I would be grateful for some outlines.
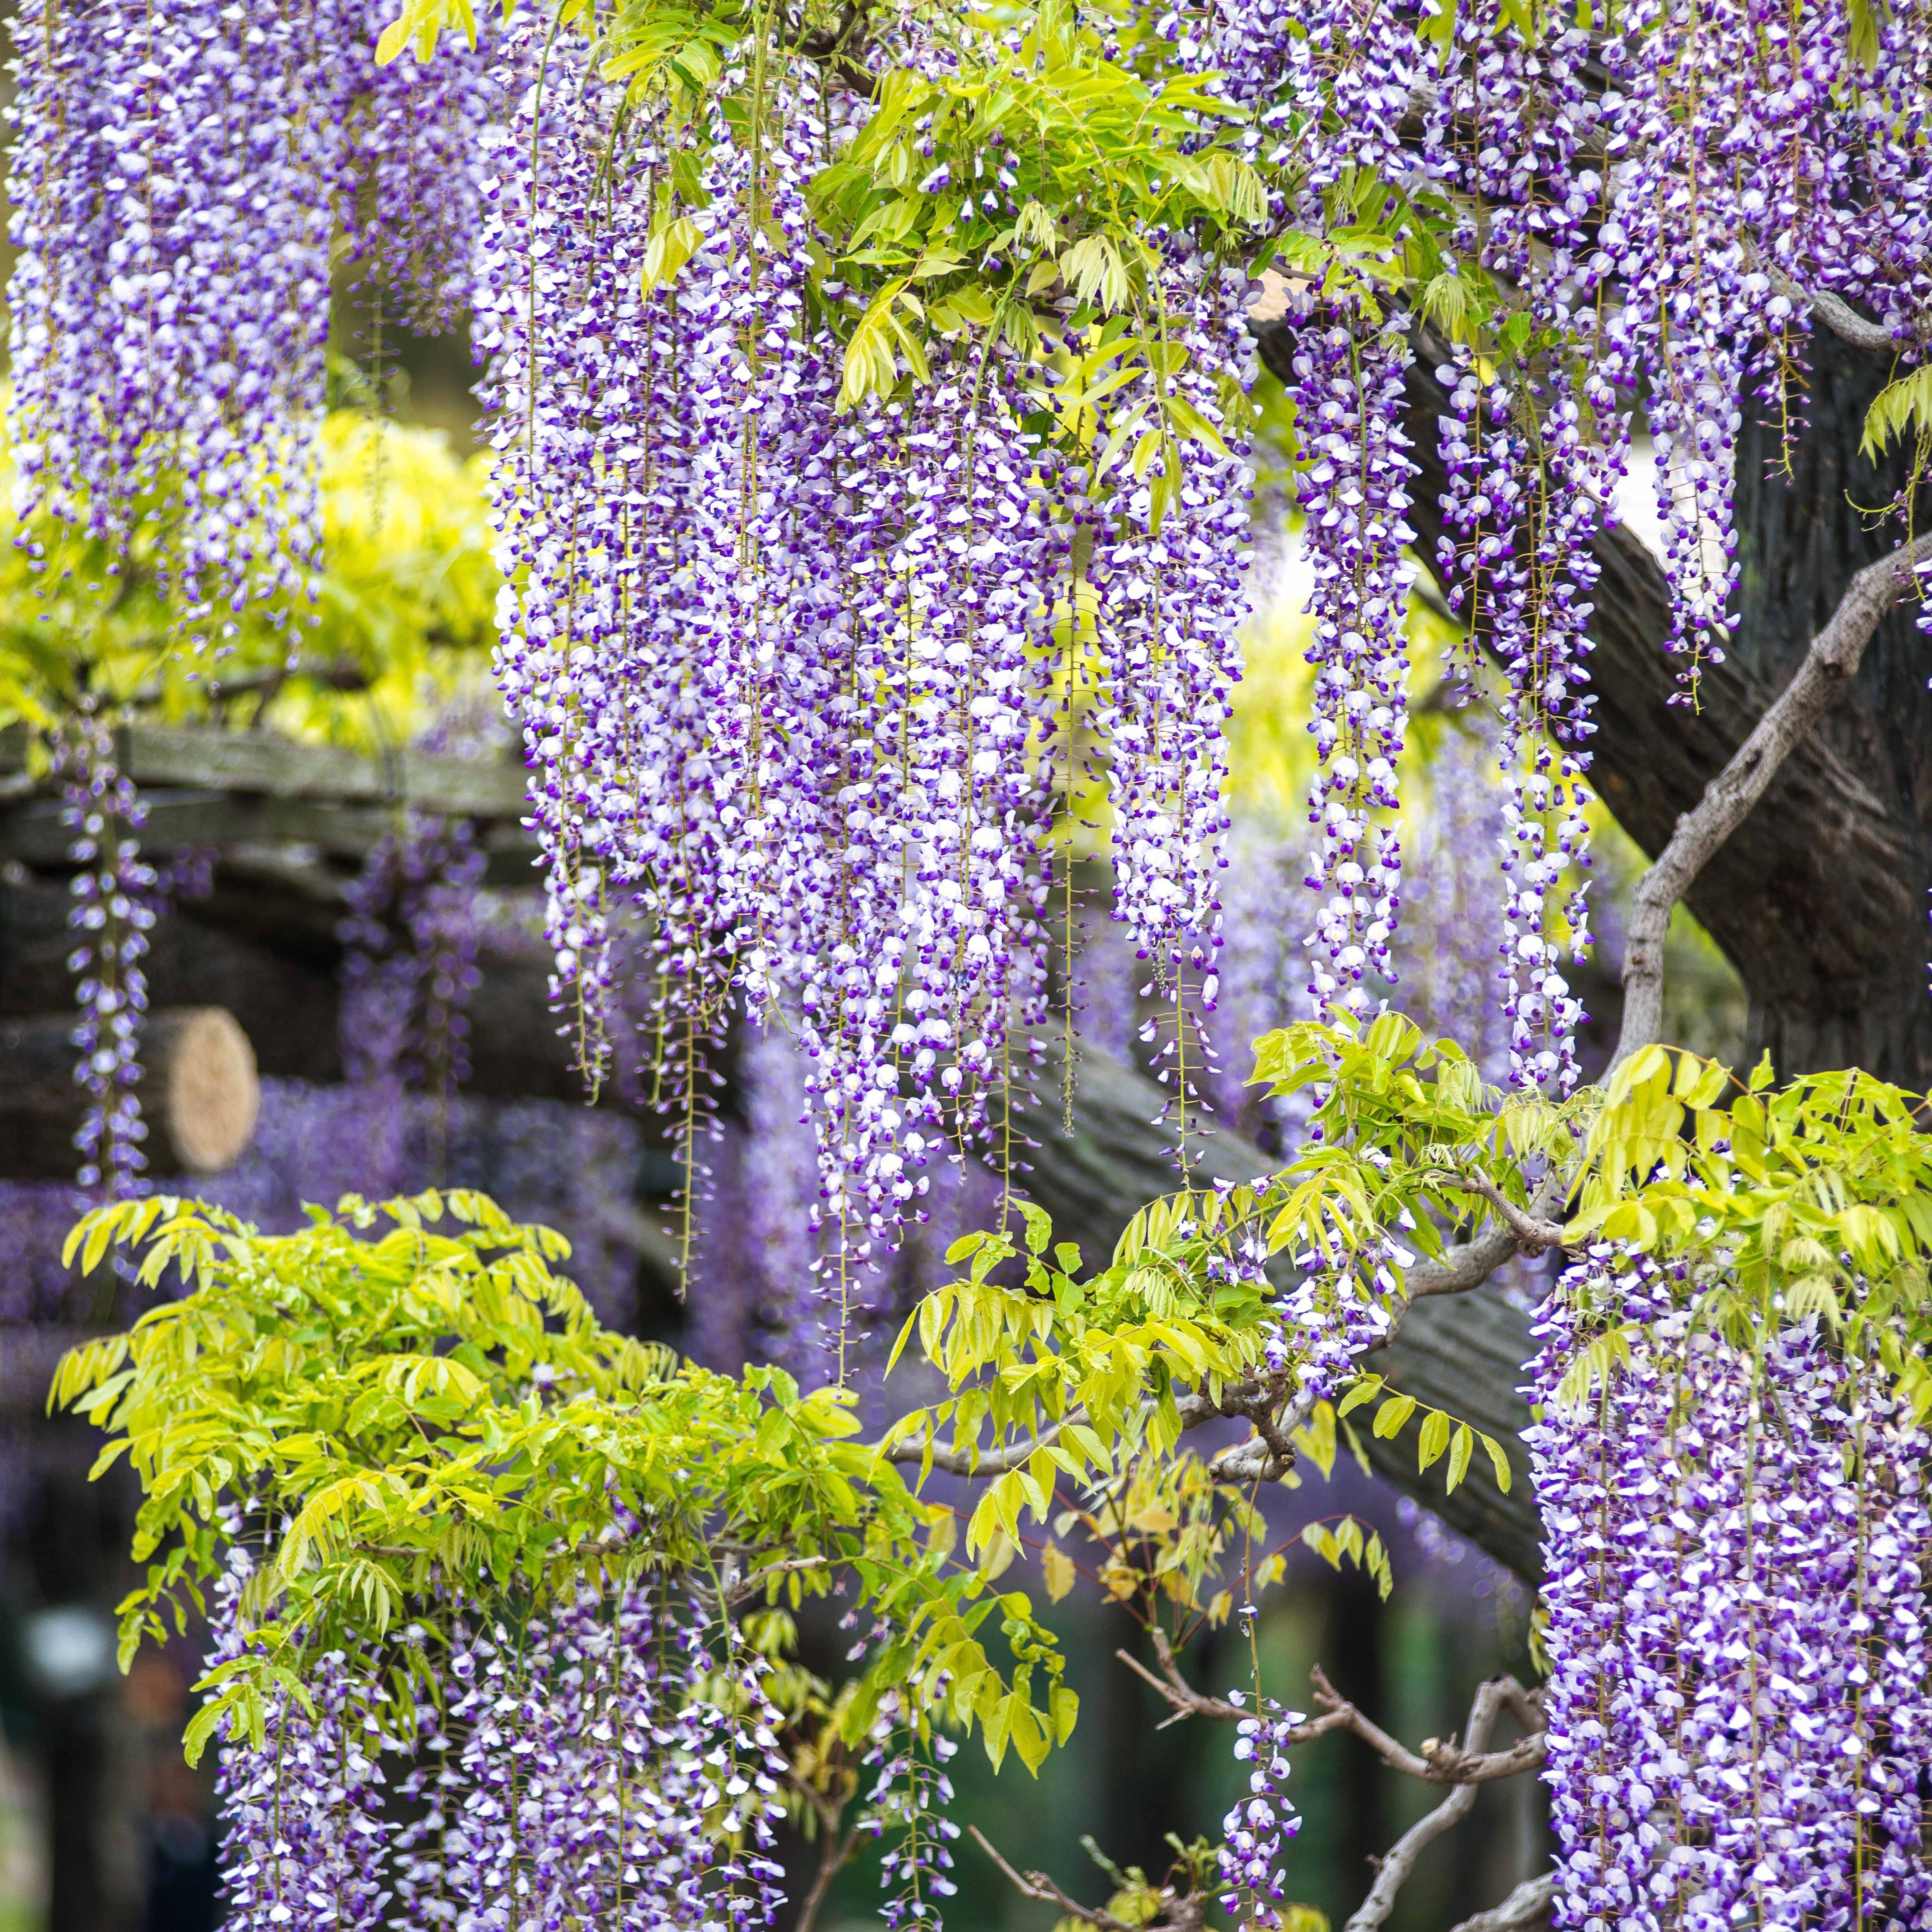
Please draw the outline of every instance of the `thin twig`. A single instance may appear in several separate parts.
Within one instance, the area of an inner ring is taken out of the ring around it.
[[[1468,1814],[1476,1799],[1474,1783],[1462,1782],[1437,1807],[1406,1832],[1384,1858],[1368,1894],[1346,1924],[1346,1932],[1374,1932],[1387,1920],[1399,1891],[1424,1848]],[[1466,1755],[1479,1758],[1484,1754],[1502,1694],[1496,1682],[1485,1682],[1476,1692],[1467,1728]]]
[[[802,1901],[793,1932],[812,1932],[818,1914],[837,1874],[849,1862],[856,1847],[860,1830],[856,1824],[841,1834],[836,1831],[836,1813],[826,1824],[824,1809],[814,1803],[821,1817],[824,1848],[811,1887]]]
[[[1137,1929],[1104,1910],[1085,1906],[1071,1898],[1046,1874],[1036,1871],[1022,1876],[1002,1856],[976,1826],[968,1826],[969,1834],[1024,1897],[1058,1906],[1064,1912],[1105,1932],[1137,1932]]]
[[[1318,1666],[1312,1672],[1316,1702],[1336,1728],[1346,1728],[1364,1740],[1390,1767],[1422,1782],[1462,1786],[1494,1781],[1542,1764],[1547,1750],[1541,1709],[1514,1679],[1507,1676],[1489,1681],[1482,1689],[1492,1700],[1487,1707],[1492,1720],[1497,1708],[1507,1708],[1534,1727],[1512,1746],[1492,1753],[1484,1748],[1490,1724],[1485,1722],[1479,1742],[1474,1724],[1462,1745],[1452,1740],[1426,1739],[1418,1751],[1411,1751],[1336,1692]]]
[[[1166,1682],[1124,1648],[1116,1649],[1115,1656],[1160,1694],[1180,1717],[1202,1716],[1233,1722],[1254,1715],[1252,1712],[1196,1692],[1177,1676],[1169,1654],[1164,1661],[1168,1676]],[[1165,1648],[1164,1634],[1156,1630],[1154,1634],[1157,1651]]]
[[[1523,1932],[1540,1923],[1547,1914],[1553,1898],[1554,1874],[1548,1873],[1518,1885],[1500,1905],[1468,1918],[1451,1929],[1451,1932]]]
[[[1787,685],[1725,767],[1711,781],[1697,806],[1679,818],[1672,838],[1636,889],[1627,931],[1622,1028],[1612,1066],[1661,1038],[1664,940],[1672,911],[1705,865],[1752,810],[1791,752],[1801,744],[1854,676],[1877,624],[1911,584],[1916,565],[1932,554],[1932,533],[1927,533],[1858,573]]]
[[[750,1599],[764,1589],[769,1581],[782,1575],[829,1567],[830,1559],[822,1556],[779,1560],[748,1573],[741,1579],[728,1582],[724,1594],[732,1606]]]

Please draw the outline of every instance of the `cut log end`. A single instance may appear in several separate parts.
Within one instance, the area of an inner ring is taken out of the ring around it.
[[[147,1126],[147,1173],[154,1178],[212,1174],[232,1165],[250,1143],[260,1098],[255,1057],[246,1034],[226,1008],[208,1006],[164,1010],[148,1015],[138,1049],[143,1073],[137,1091]],[[29,1180],[70,1178],[80,1160],[74,1144],[89,1102],[75,1079],[74,1016],[64,1013],[0,1021],[0,1178]]]
[[[255,1056],[248,1038],[231,1014],[222,1007],[207,1007],[164,1012],[151,1022],[143,1049],[163,1082],[160,1094],[148,1097],[161,1115],[156,1124],[180,1172],[214,1174],[232,1165],[251,1142],[259,1111],[260,1092]]]

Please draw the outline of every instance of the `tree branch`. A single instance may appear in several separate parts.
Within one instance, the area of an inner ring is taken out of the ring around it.
[[[1564,1169],[1552,1166],[1544,1176],[1526,1210],[1516,1208],[1486,1181],[1459,1175],[1448,1177],[1448,1184],[1478,1194],[1498,1207],[1502,1218],[1470,1243],[1449,1248],[1442,1262],[1419,1262],[1404,1271],[1404,1299],[1395,1310],[1388,1331],[1376,1348],[1385,1349],[1396,1340],[1409,1304],[1432,1295],[1466,1294],[1480,1287],[1505,1262],[1521,1252],[1536,1253],[1561,1244],[1562,1228],[1547,1218],[1550,1209],[1567,1196],[1568,1175]]]
[[[1799,286],[1775,266],[1767,267],[1769,281],[1777,292],[1798,307],[1806,310],[1840,338],[1859,348],[1881,353],[1895,353],[1902,345],[1890,329],[1858,315],[1841,298],[1829,292],[1812,292]]]
[[[1405,1293],[1408,1301],[1435,1295],[1466,1294],[1482,1286],[1498,1268],[1521,1250],[1515,1234],[1507,1225],[1498,1223],[1486,1229],[1471,1242],[1449,1247],[1442,1262],[1419,1261],[1404,1271]]]
[[[1628,928],[1622,1027],[1613,1066],[1661,1036],[1664,939],[1672,910],[1706,862],[1748,815],[1790,753],[1806,739],[1858,669],[1867,644],[1882,618],[1910,585],[1917,563],[1932,555],[1932,533],[1928,533],[1858,573],[1785,688],[1722,770],[1708,784],[1698,806],[1680,818],[1671,839],[1636,889]]]
[[[1554,1874],[1547,1873],[1519,1885],[1500,1905],[1472,1916],[1452,1928],[1452,1932],[1526,1932],[1544,1918],[1553,1900]]]
[[[976,1826],[968,1826],[969,1834],[1022,1894],[1030,1899],[1057,1905],[1065,1913],[1104,1932],[1139,1932],[1109,1912],[1083,1906],[1060,1888],[1046,1874],[1034,1871],[1022,1876],[1002,1856]]]
[[[1254,1424],[1257,1436],[1217,1456],[1211,1468],[1224,1480],[1240,1481],[1277,1479],[1293,1462],[1295,1454],[1286,1434],[1304,1422],[1312,1402],[1294,1407],[1277,1420],[1273,1414],[1280,1393],[1252,1382],[1227,1385],[1217,1403],[1203,1392],[1183,1395],[1176,1402],[1184,1430],[1217,1420],[1245,1418]],[[1065,1427],[1084,1418],[1084,1408],[1078,1408],[1046,1430],[999,1449],[932,1449],[932,1467],[964,1478],[998,1477],[1023,1466],[1038,1449],[1054,1442]],[[928,1438],[896,1444],[884,1453],[889,1462],[917,1466],[925,1460]]]
[[[1489,1714],[1479,1733],[1473,1723],[1464,1743],[1430,1738],[1416,1752],[1409,1750],[1336,1694],[1318,1665],[1312,1674],[1322,1714],[1292,1728],[1284,1741],[1292,1748],[1337,1730],[1349,1730],[1361,1738],[1392,1768],[1424,1783],[1472,1786],[1512,1776],[1543,1762],[1546,1749],[1543,1713],[1536,1697],[1509,1676],[1490,1680],[1482,1688]],[[1160,1669],[1158,1675],[1123,1648],[1115,1656],[1162,1696],[1179,1715],[1236,1722],[1255,1716],[1253,1709],[1199,1693],[1182,1676],[1166,1634],[1156,1627],[1149,1632]],[[1524,1726],[1526,1736],[1508,1748],[1492,1753],[1485,1749],[1489,1730],[1498,1711],[1508,1711]]]
[[[990,1449],[982,1453],[974,1448],[944,1450],[931,1444],[932,1467],[951,1474],[967,1478],[989,1478],[1006,1474],[1023,1466],[1037,1450],[1053,1442],[1067,1425],[1083,1419],[1084,1408],[1078,1408],[1035,1437],[1029,1437],[1000,1449]],[[930,1439],[923,1438],[895,1444],[886,1454],[886,1460],[898,1464],[919,1465],[925,1462]]]
[[[1460,1782],[1441,1804],[1407,1831],[1384,1858],[1368,1895],[1348,1922],[1345,1932],[1374,1932],[1386,1922],[1400,1887],[1409,1876],[1418,1858],[1430,1844],[1466,1816],[1475,1802],[1474,1784]],[[1500,1685],[1492,1681],[1479,1687],[1472,1704],[1466,1732],[1466,1755],[1482,1756],[1503,1695]]]
[[[1534,1202],[1529,1210],[1518,1206],[1486,1177],[1450,1171],[1439,1176],[1439,1184],[1478,1196],[1490,1204],[1514,1238],[1511,1246],[1524,1252],[1538,1253],[1562,1244],[1564,1231],[1561,1225],[1543,1217],[1536,1210]]]
[[[1221,1721],[1238,1722],[1255,1716],[1254,1710],[1198,1692],[1182,1676],[1165,1633],[1156,1627],[1149,1632],[1162,1670],[1157,1676],[1126,1648],[1117,1648],[1115,1657],[1157,1692],[1181,1718],[1202,1716]],[[1343,1719],[1324,1716],[1297,1727],[1286,1739],[1291,1745],[1304,1743],[1345,1726]]]
[[[830,1567],[830,1558],[820,1556],[776,1561],[759,1568],[727,1586],[725,1594],[731,1606],[750,1600],[766,1588],[768,1582],[782,1576]]]

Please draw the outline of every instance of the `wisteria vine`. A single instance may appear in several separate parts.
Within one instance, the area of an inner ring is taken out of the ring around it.
[[[1313,572],[1310,994],[1321,1012],[1365,1016],[1392,977],[1403,897],[1412,389],[1433,375],[1446,535],[1432,562],[1501,683],[1496,695],[1508,1075],[1522,1090],[1568,1096],[1583,1012],[1563,969],[1588,944],[1592,543],[1614,516],[1643,406],[1682,703],[1722,658],[1737,609],[1738,436],[1749,407],[1800,432],[1809,333],[1822,304],[1856,303],[1909,364],[1928,340],[1932,11],[1636,0],[1606,30],[1516,5],[1124,9],[990,26],[910,5],[831,50],[706,17],[627,47],[527,14],[428,63],[377,64],[357,1],[307,10],[25,1],[17,22],[12,406],[25,542],[44,562],[52,516],[102,544],[104,602],[136,571],[172,599],[179,640],[218,649],[247,606],[292,624],[314,594],[314,445],[335,269],[375,290],[380,314],[438,326],[470,310],[484,359],[502,571],[497,674],[530,767],[556,997],[594,1086],[621,1006],[650,1039],[650,1095],[681,1150],[688,1235],[731,1028],[746,1016],[796,1040],[817,1197],[787,1271],[818,1270],[836,1380],[867,1322],[864,1277],[929,1210],[934,1166],[986,1154],[1011,1188],[1024,1092],[1054,1003],[1074,1000],[1071,880],[1076,820],[1103,798],[1112,904],[1162,1052],[1184,1145],[1190,1104],[1209,1090],[1198,1012],[1221,992],[1228,862],[1223,724],[1239,672],[1254,411],[1238,263],[1264,258],[1294,424],[1294,490]],[[1931,1726],[1923,1635],[1926,1442],[1855,1350],[1766,1318],[1751,1340],[1694,1318],[1716,1289],[1594,1253],[1546,1314],[1539,1434],[1556,1672],[1549,1696],[1564,1921],[1922,1922],[1931,1906],[1916,1815]],[[317,1895],[344,1924],[374,1924],[391,1886],[478,1924],[591,1912],[621,1924],[768,1923],[771,1780],[778,1768],[752,1678],[710,1652],[694,1611],[594,1591],[514,1627],[452,1598],[417,1631],[439,1696],[418,1738],[372,1736],[356,1688],[373,1653],[315,1659],[314,1708],[279,1706],[268,1756],[231,1737],[226,1792],[238,1922],[282,1923]],[[160,882],[141,860],[139,799],[83,718],[66,754],[82,1019],[82,1181],[128,1193],[141,1166],[140,960]],[[352,1072],[437,1095],[440,1118],[464,1072],[463,997],[474,967],[460,832],[416,828],[357,889],[347,1004]],[[1412,1258],[1383,1231],[1302,1278],[1259,1364],[1310,1400],[1339,1393]],[[1228,1822],[1229,1897],[1259,1920],[1277,1898],[1278,1731],[1258,1712],[1250,1801]],[[1604,1310],[1635,1340],[1575,1402],[1560,1380]],[[380,1757],[426,1753],[410,1795],[426,1808],[392,1843]],[[904,1817],[943,1796],[940,1760],[908,1745]],[[218,1660],[248,1641],[236,1614],[248,1577],[238,1552]],[[428,56],[438,18],[412,3],[403,39]],[[1220,1285],[1262,1292],[1257,1250]]]
[[[1925,1485],[1929,1441],[1869,1360],[1829,1349],[1814,1318],[1738,1342],[1721,1333],[1682,1264],[1666,1268],[1600,1244],[1568,1272],[1543,1313],[1534,1387],[1545,1418],[1532,1439],[1549,1560],[1550,1761],[1562,1924],[1654,1912],[1662,1922],[1718,1923],[1760,1912],[1767,1923],[1915,1925],[1932,1906],[1932,1870],[1922,1834],[1919,1792],[1932,1738],[1924,1593],[1932,1546]],[[1628,1359],[1582,1390],[1568,1385],[1582,1352],[1610,1328],[1628,1337]]]

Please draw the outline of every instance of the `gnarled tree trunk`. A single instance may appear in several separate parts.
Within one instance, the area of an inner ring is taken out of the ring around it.
[[[1801,850],[1816,827],[1800,818],[1786,822],[1779,862],[1760,881],[1758,920],[1734,940],[1720,936],[1750,994],[1750,1040],[1785,1074],[1855,1066],[1920,1093],[1932,1088],[1932,997],[1928,994],[1928,893],[1932,886],[1932,639],[1918,629],[1920,604],[1907,599],[1882,621],[1845,697],[1818,728],[1822,745],[1858,776],[1881,816],[1844,825],[1838,837],[1864,842],[1889,874],[1882,886],[1862,867],[1856,897],[1828,866]],[[1871,514],[1890,505],[1910,480],[1908,454],[1897,449],[1876,463],[1860,453],[1864,418],[1872,400],[1896,372],[1892,360],[1822,334],[1814,344],[1807,426],[1792,450],[1787,479],[1776,431],[1749,421],[1739,440],[1736,502],[1742,569],[1736,656],[1746,670],[1774,689],[1784,685],[1857,571],[1898,547],[1898,526]],[[1804,936],[1801,958],[1780,944],[1762,965],[1753,960],[1767,926]],[[1929,503],[1922,496],[1913,527],[1922,530]]]

